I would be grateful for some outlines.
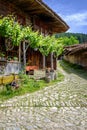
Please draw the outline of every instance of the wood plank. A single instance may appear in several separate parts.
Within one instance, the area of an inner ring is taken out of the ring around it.
[[[51,54],[51,69],[53,70],[54,69],[53,62],[53,51]]]
[[[45,58],[46,58],[44,54],[43,56],[43,68],[44,70],[46,66],[46,62]]]
[[[26,53],[25,44],[25,40],[23,43],[23,58],[24,66],[26,66]]]

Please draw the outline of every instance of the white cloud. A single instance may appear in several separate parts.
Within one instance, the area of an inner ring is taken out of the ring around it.
[[[65,16],[63,16],[63,17],[67,23],[72,23],[78,26],[80,26],[87,25],[87,12],[82,12],[84,13],[77,13]]]

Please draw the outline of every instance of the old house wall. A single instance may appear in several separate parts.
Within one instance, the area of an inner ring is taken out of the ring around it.
[[[41,53],[37,50],[37,51],[33,49],[29,48],[28,47],[27,54],[27,65],[32,66],[37,66],[38,69],[42,69],[43,67],[43,57]],[[46,63],[45,67],[47,68],[51,68],[51,55],[50,53],[47,57],[46,55],[46,62],[45,65]],[[56,68],[56,60],[57,59],[53,58],[53,64],[55,70]]]
[[[84,67],[85,68],[87,68],[87,53],[83,52],[78,52],[80,53],[75,53],[71,55],[69,55],[69,54],[64,56],[64,59],[69,62],[71,63],[80,65]]]
[[[43,57],[41,53],[37,50],[37,51],[33,49],[32,49],[29,47],[26,54],[27,56],[27,60],[26,58],[27,62],[26,60],[28,66],[37,66],[38,70],[39,69],[43,68]]]
[[[81,63],[83,67],[87,68],[87,53],[83,53],[81,56],[82,58],[81,59]]]
[[[0,1],[0,15],[5,16],[9,14],[13,15],[11,14],[13,14],[21,24],[25,24],[25,17],[26,17],[25,13],[18,8],[14,5],[7,1],[3,2],[5,1]]]
[[[49,54],[46,58],[46,66],[47,68],[51,68],[51,54]],[[53,67],[56,71],[57,67],[56,58],[53,56]]]
[[[45,35],[49,34],[49,30],[50,30],[47,25],[47,24],[42,21],[39,17],[35,16],[34,17],[34,30],[38,31],[37,30],[41,33],[41,34],[45,36]]]
[[[16,17],[17,17],[17,19],[19,22],[21,24],[26,25],[24,24],[28,25],[32,25],[34,30],[37,30],[44,35],[49,34],[50,30],[50,27],[49,29],[47,25],[44,21],[43,23],[43,20],[39,19],[41,18],[35,15],[36,16],[32,16],[28,14],[30,13],[25,13],[25,12],[14,5],[7,1],[3,2],[5,1],[0,1],[0,15],[7,16],[5,15],[12,14]]]

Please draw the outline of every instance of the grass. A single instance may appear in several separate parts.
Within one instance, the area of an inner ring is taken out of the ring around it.
[[[20,78],[19,83],[18,83],[20,87],[16,89],[15,89],[11,86],[7,85],[3,86],[3,87],[0,91],[0,101],[3,101],[11,98],[16,96],[23,95],[25,94],[34,92],[42,89],[46,87],[48,87],[64,80],[64,75],[59,72],[58,71],[58,76],[56,80],[52,81],[49,83],[48,83],[44,80],[37,80],[39,81],[32,79],[31,79],[26,75],[20,75]]]

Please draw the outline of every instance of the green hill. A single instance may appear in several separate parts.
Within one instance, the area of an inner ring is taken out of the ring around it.
[[[79,39],[79,43],[83,43],[87,42],[87,34],[77,33],[59,33],[61,34],[56,34],[56,38],[62,37],[66,37],[65,36],[69,37],[73,36],[77,38],[78,41]]]

